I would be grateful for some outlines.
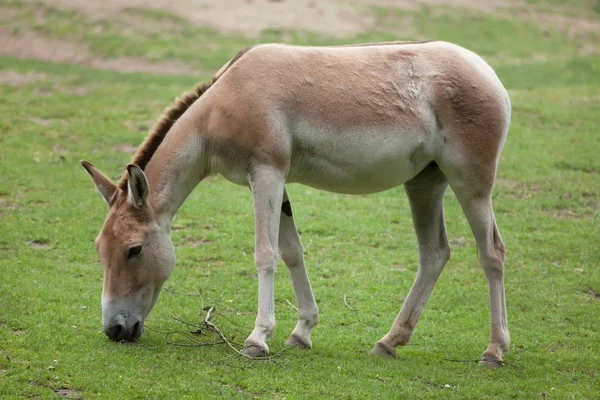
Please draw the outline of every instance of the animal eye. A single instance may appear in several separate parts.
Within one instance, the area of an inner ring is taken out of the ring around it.
[[[142,246],[140,245],[138,246],[134,246],[129,248],[128,253],[128,259],[130,259],[140,254],[142,250]]]

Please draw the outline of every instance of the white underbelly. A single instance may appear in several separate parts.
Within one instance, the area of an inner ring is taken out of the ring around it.
[[[293,133],[291,166],[287,181],[299,183],[320,189],[339,193],[358,194],[372,193],[386,190],[402,184],[413,177],[425,167],[431,160],[430,144],[426,142],[426,135],[422,132],[403,131],[397,128],[389,129],[365,129],[352,132],[300,131]]]

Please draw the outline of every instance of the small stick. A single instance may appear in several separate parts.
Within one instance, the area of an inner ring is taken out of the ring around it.
[[[298,311],[298,308],[291,303],[288,299],[285,299],[285,300],[287,303],[289,305],[297,311]]]
[[[174,346],[181,347],[196,347],[211,346],[215,346],[220,344],[224,344],[225,343],[221,341],[219,342],[210,342],[204,343],[192,344],[176,342],[168,342],[167,344]]]
[[[272,356],[270,357],[274,358],[280,355],[287,350],[296,346],[297,345],[292,345],[294,346],[288,346],[283,348]]]
[[[357,307],[350,307],[347,302],[347,296],[348,295],[344,294],[343,300],[346,307],[352,311],[357,311],[360,309]]]
[[[201,328],[203,326],[200,324],[187,322],[180,319],[174,316],[171,316],[171,318],[186,325],[197,328]]]
[[[518,365],[518,364],[506,362],[507,361],[493,361],[497,364],[502,366],[507,365],[509,365],[514,366],[520,370],[525,370],[525,368]],[[455,362],[474,363],[479,363],[480,360],[469,360],[453,359],[445,358],[442,360],[447,361]]]
[[[185,338],[192,342],[192,344],[175,341],[167,343],[172,345],[184,347],[214,346],[222,344],[226,344],[235,354],[253,362],[275,362],[274,358],[282,354],[286,350],[290,348],[288,347],[284,348],[272,356],[252,357],[243,353],[243,352],[234,346],[234,344],[243,348],[243,345],[229,341],[219,327],[210,321],[210,319],[216,309],[215,306],[208,306],[202,309],[206,311],[206,314],[203,323],[192,323],[184,321],[172,315],[171,318],[188,326],[196,328],[204,328],[217,334],[221,340],[219,341],[216,340],[212,342],[198,340],[191,335],[184,332],[178,331],[171,332],[167,334],[179,334]]]
[[[231,344],[218,327],[211,322],[209,320],[211,312],[215,310],[215,306],[210,306],[205,317],[204,321],[207,327],[219,335],[220,338],[236,353],[241,356],[254,361],[254,358],[243,353],[237,349]]]
[[[171,293],[185,296],[198,297],[202,298],[202,297],[198,291],[199,290],[195,289],[197,293],[195,294],[186,293],[180,292],[170,288],[165,288],[164,290]]]

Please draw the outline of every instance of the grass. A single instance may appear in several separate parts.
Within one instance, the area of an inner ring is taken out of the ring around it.
[[[505,368],[489,370],[444,359],[476,360],[488,343],[489,317],[486,282],[477,260],[468,224],[451,192],[446,196],[446,218],[453,254],[427,306],[410,345],[400,350],[398,360],[367,357],[370,347],[387,331],[414,278],[417,266],[417,250],[407,200],[401,188],[370,196],[334,195],[294,184],[288,188],[306,251],[306,259],[322,318],[313,335],[313,351],[287,350],[273,363],[251,363],[233,358],[224,346],[188,348],[172,346],[160,331],[187,329],[170,316],[201,322],[203,304],[217,306],[216,322],[239,342],[250,332],[255,316],[256,281],[252,264],[253,230],[250,192],[217,178],[204,182],[194,191],[174,220],[177,267],[166,286],[182,293],[200,293],[202,298],[164,292],[146,323],[149,328],[139,345],[120,345],[110,342],[101,331],[100,301],[102,273],[93,244],[107,209],[77,161],[86,157],[116,180],[132,155],[118,149],[141,142],[149,125],[173,97],[192,87],[200,77],[129,74],[30,60],[0,57],[0,68],[33,77],[34,81],[0,86],[0,317],[0,395],[8,397],[155,398],[446,398],[594,398],[599,391],[600,338],[599,301],[595,293],[600,292],[598,225],[600,206],[598,111],[600,104],[600,56],[579,53],[579,45],[559,30],[551,30],[497,16],[445,10],[434,14],[425,8],[408,16],[415,21],[416,36],[450,39],[481,52],[491,61],[509,90],[513,105],[512,127],[501,159],[494,199],[497,220],[507,246],[506,287],[512,346]],[[254,40],[190,26],[204,52],[192,53],[179,20],[144,9],[129,12],[136,17],[175,24],[162,42],[145,36],[145,26],[127,33],[120,21],[111,22],[104,31],[88,29],[88,23],[68,10],[39,11],[37,24],[30,3],[10,2],[23,10],[19,28],[86,43],[100,56],[141,55],[159,60],[175,56],[205,71],[213,70]],[[258,40],[286,40],[299,43],[334,43],[395,37],[388,27],[407,13],[389,10],[378,30],[343,39],[327,39],[310,32],[268,30]],[[276,277],[277,330],[269,345],[278,352],[295,324],[295,312],[285,300],[293,301],[293,292],[283,263]],[[545,60],[519,64],[512,61],[537,53]],[[359,311],[352,311],[343,304],[344,294]]]

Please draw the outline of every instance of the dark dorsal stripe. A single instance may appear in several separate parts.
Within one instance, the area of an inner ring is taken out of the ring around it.
[[[417,41],[396,41],[378,42],[366,43],[350,44],[346,44],[338,47],[363,47],[376,46],[399,45],[424,44],[435,42],[437,42],[440,40],[430,39],[425,40]]]
[[[175,123],[191,106],[200,97],[238,60],[245,54],[255,46],[251,46],[240,51],[229,63],[221,75],[215,75],[209,82],[205,82],[198,84],[193,92],[187,92],[177,99],[174,105],[167,108],[155,124],[149,134],[136,152],[131,163],[144,170],[169,131]],[[128,190],[127,184],[128,176],[127,170],[118,182],[118,187],[124,191]]]

